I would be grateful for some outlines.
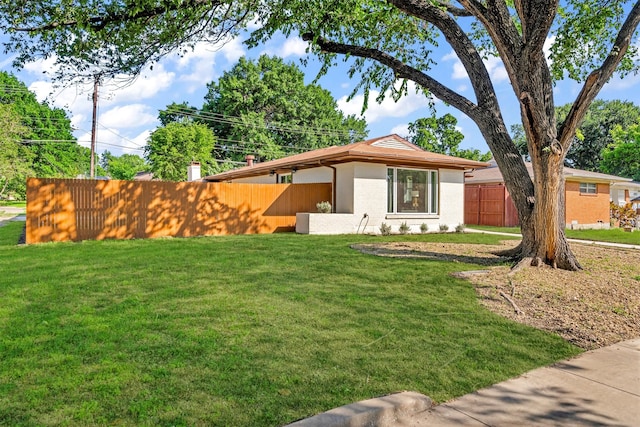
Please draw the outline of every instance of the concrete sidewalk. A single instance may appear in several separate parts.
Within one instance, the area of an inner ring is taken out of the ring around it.
[[[640,244],[637,245],[633,244],[616,243],[597,241],[586,240],[578,239],[574,239],[568,238],[567,241],[587,245],[592,245],[627,249],[631,249],[640,250]],[[509,233],[492,231],[475,229],[471,228],[465,228],[465,232],[484,234],[488,234],[508,236],[513,237],[519,237],[522,238],[520,234]],[[639,234],[638,240],[640,241],[640,233],[635,231],[633,232]]]
[[[430,398],[416,393],[408,392],[351,404],[290,425],[298,427],[348,427],[475,426],[640,426],[640,338],[584,353],[572,359],[534,370],[520,376],[436,406],[431,405]]]
[[[20,208],[9,206],[0,206],[0,225],[7,221],[25,221],[26,219],[25,208]]]

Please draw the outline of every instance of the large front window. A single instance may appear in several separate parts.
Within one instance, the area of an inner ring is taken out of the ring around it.
[[[394,168],[388,168],[387,177],[388,185],[387,187],[388,213],[415,213],[438,214],[438,171]]]

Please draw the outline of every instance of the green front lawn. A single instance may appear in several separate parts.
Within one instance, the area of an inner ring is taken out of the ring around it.
[[[404,390],[417,390],[441,402],[581,352],[556,336],[503,319],[481,307],[470,283],[450,277],[452,271],[481,268],[476,265],[423,260],[385,258],[362,254],[348,247],[351,243],[395,240],[494,243],[503,237],[462,234],[378,237],[362,236],[306,236],[291,234],[94,242],[14,246],[21,229],[13,223],[0,228],[0,425],[182,425],[277,426],[355,401]]]
[[[640,245],[640,231],[626,232],[619,228],[614,228],[607,230],[566,230],[566,234],[569,238],[595,241],[599,241],[615,243],[631,244]]]
[[[576,230],[566,229],[565,233],[568,238],[575,239],[616,243],[640,245],[640,232],[636,231],[632,232],[626,232],[619,228],[612,228],[610,229]],[[520,227],[500,227],[476,225],[469,225],[468,228],[488,231],[508,233],[516,234],[520,234]]]
[[[0,200],[0,207],[4,206],[19,207],[27,209],[26,208],[26,201],[10,201]]]

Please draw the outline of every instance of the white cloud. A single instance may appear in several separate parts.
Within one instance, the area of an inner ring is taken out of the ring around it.
[[[491,57],[483,61],[491,78],[494,83],[498,83],[507,80],[509,78],[503,63],[501,59],[497,57]]]
[[[151,108],[149,106],[142,104],[128,104],[130,105],[118,106],[113,108],[105,112],[100,114],[98,121],[105,127],[110,128],[117,128],[121,129],[126,128],[135,128],[148,125],[156,122],[156,117],[150,113]]]
[[[306,50],[309,44],[298,37],[294,37],[286,40],[281,49],[278,53],[278,56],[285,58],[289,56],[296,56],[300,57],[306,54]]]
[[[445,62],[453,62],[453,73],[451,77],[453,80],[467,79],[468,75],[463,65],[457,56],[454,51],[450,51],[449,53],[443,56],[442,61]]]
[[[421,92],[416,93],[414,83],[409,82],[408,93],[396,103],[389,95],[380,103],[374,102],[379,92],[372,89],[369,96],[369,103],[368,108],[363,115],[368,123],[372,123],[379,119],[391,117],[406,117],[415,111],[429,106],[429,99]],[[360,117],[365,95],[358,95],[348,102],[346,96],[341,97],[337,102],[338,106],[343,113],[347,115],[355,114]]]
[[[100,90],[101,94],[101,102],[106,104],[120,102],[141,101],[139,100],[152,98],[161,92],[169,88],[174,83],[176,76],[175,72],[170,72],[166,70],[162,63],[156,64],[152,70],[150,67],[146,69],[133,81],[127,81],[127,76],[120,76],[111,81],[105,81]],[[123,85],[121,81],[126,81]]]
[[[121,134],[114,130],[100,126],[97,130],[96,135],[96,152],[101,153],[107,151],[116,156],[124,154],[135,154],[143,157],[144,153],[143,149],[151,132],[149,129],[137,134]],[[91,132],[82,133],[78,138],[78,143],[83,146],[90,148],[91,142]]]
[[[497,83],[508,80],[508,75],[501,59],[497,57],[491,57],[483,61],[483,62],[493,82]],[[453,62],[453,72],[451,76],[452,80],[457,80],[468,79],[468,74],[462,63],[454,52],[452,51],[442,57],[442,62]]]
[[[235,64],[239,58],[245,55],[246,51],[240,38],[233,38],[217,45],[213,45],[206,43],[199,43],[191,50],[176,59],[171,59],[176,63],[180,76],[179,80],[188,84],[186,91],[192,93],[206,84],[214,80],[220,73],[217,58],[222,57],[229,63]]]
[[[554,43],[556,39],[556,38],[555,34],[551,36],[546,38],[543,47],[543,52],[546,60],[549,66],[551,66],[552,62],[550,58],[551,52],[551,47]]]
[[[392,128],[390,132],[392,134],[396,134],[400,136],[400,137],[407,138],[409,134],[409,128],[408,124],[401,124]]]
[[[15,59],[17,55],[11,55],[4,59],[5,60],[0,61],[0,69],[9,69],[9,71],[12,67],[12,64]]]
[[[53,72],[59,67],[56,65],[57,57],[54,55],[46,59],[39,59],[39,60],[27,63],[24,66],[24,70],[32,74],[39,75],[46,74],[44,75],[49,75]]]
[[[39,102],[46,102],[55,107],[65,109],[71,113],[72,124],[77,127],[77,121],[74,116],[82,116],[88,114],[90,115],[92,104],[91,99],[92,85],[82,84],[75,84],[61,88],[50,81],[43,80],[39,80],[30,84],[28,89],[34,93]]]

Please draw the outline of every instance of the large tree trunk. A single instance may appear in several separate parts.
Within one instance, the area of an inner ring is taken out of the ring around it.
[[[506,186],[517,209],[522,233],[522,241],[516,248],[499,253],[514,259],[519,266],[526,265],[538,266],[545,264],[558,268],[569,270],[579,270],[581,266],[572,251],[564,233],[565,223],[565,202],[563,164],[564,156],[546,148],[531,152],[534,177],[530,181],[526,167],[505,129],[498,125],[499,121],[489,115],[477,122],[491,149],[503,176]],[[548,141],[531,144],[537,147],[548,147],[555,142],[555,129],[548,128],[544,130],[538,128],[532,135],[548,135]]]

